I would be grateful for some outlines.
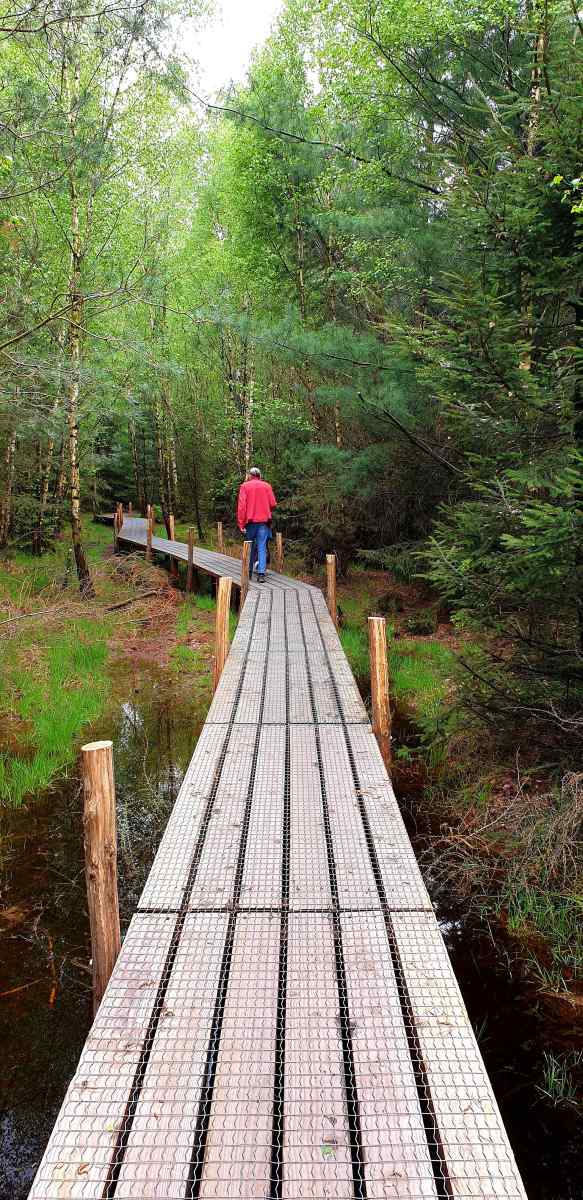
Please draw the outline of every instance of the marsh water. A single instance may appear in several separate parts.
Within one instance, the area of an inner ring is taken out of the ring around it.
[[[88,1032],[92,1014],[89,935],[86,911],[79,779],[74,775],[16,811],[3,810],[0,815],[1,1004],[0,1008],[0,1200],[24,1200]],[[113,708],[86,737],[110,737],[114,744],[118,823],[120,906],[123,932],[130,920],[205,717],[200,699],[185,694],[170,671],[141,664],[137,673],[115,680]]]
[[[24,1200],[91,1023],[91,984],[82,849],[81,804],[78,778],[73,776],[14,812],[4,810],[0,816],[1,842],[2,981],[0,987],[0,1200]],[[553,1019],[533,987],[509,966],[509,946],[469,923],[452,907],[440,912],[442,926],[470,1015],[481,1046],[531,1200],[580,1200],[583,1195],[583,1136],[581,1122],[573,1108],[549,1105],[540,1092],[545,1049],[561,1050],[576,1044],[577,1034],[562,1017]],[[125,929],[134,909],[204,719],[201,701],[178,685],[171,671],[141,665],[139,671],[118,677],[111,711],[87,737],[112,737],[114,744],[118,813],[121,919]]]

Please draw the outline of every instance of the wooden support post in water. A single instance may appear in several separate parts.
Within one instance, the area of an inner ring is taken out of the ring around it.
[[[117,881],[117,856],[115,794],[112,745],[112,741],[98,741],[82,746],[82,763],[84,798],[84,841],[86,878],[92,950],[94,1013],[100,1003],[121,947]]]
[[[149,503],[147,507],[146,530],[146,560],[151,561],[153,556],[152,549],[153,525],[152,507]]]
[[[133,505],[131,501],[128,504],[128,515],[130,518],[133,517]]]
[[[188,532],[188,557],[187,566],[186,589],[187,593],[191,593],[193,589],[194,566],[193,562],[194,540],[194,532],[192,528]]]
[[[327,606],[331,617],[336,628],[338,628],[337,597],[336,586],[336,558],[335,554],[327,554],[326,559],[327,591]]]
[[[372,725],[385,765],[389,770],[391,762],[391,726],[386,634],[386,622],[383,616],[372,616],[368,618],[372,709]]]
[[[214,689],[217,688],[228,653],[230,644],[229,631],[229,620],[232,579],[222,576],[218,579],[215,636]]]
[[[224,536],[223,527],[223,523],[219,521],[217,524],[217,549],[219,553],[223,554],[225,553]]]
[[[275,539],[276,544],[275,551],[275,560],[276,570],[281,574],[283,570],[284,557],[283,536],[281,532],[276,532]]]
[[[241,563],[241,575],[240,598],[239,608],[241,612],[244,605],[247,595],[249,587],[249,576],[250,558],[252,543],[251,541],[245,540],[243,543]]]

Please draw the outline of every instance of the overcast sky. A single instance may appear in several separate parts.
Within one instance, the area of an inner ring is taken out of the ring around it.
[[[265,41],[274,20],[282,6],[282,0],[217,0],[215,18],[196,37],[188,51],[199,63],[201,89],[206,99],[233,80],[237,82],[244,78],[252,50]]]

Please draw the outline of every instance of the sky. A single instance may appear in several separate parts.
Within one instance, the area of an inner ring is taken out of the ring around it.
[[[264,42],[278,13],[281,9],[283,0],[217,0],[215,17],[208,24],[206,28],[196,33],[196,44],[187,47],[189,54],[198,61],[201,91],[205,98],[210,98],[232,80],[236,82],[243,80],[248,66],[252,50]]]

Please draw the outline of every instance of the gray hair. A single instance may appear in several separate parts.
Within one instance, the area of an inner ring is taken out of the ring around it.
[[[250,468],[249,474],[252,476],[261,478],[261,471],[257,466],[256,468],[255,466]]]

